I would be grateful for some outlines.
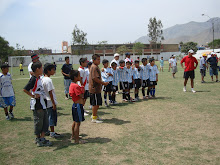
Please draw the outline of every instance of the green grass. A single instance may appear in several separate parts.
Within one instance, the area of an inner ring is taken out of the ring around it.
[[[182,90],[183,86],[183,70],[178,66],[178,72],[175,79],[173,79],[170,72],[167,72],[167,64],[166,62],[164,72],[159,73],[159,81],[156,87],[156,99],[134,103],[126,103],[115,106],[109,108],[101,107],[99,111],[100,116],[105,119],[104,124],[91,124],[89,116],[82,124],[80,132],[83,138],[89,142],[84,145],[74,145],[73,141],[70,141],[72,120],[71,113],[72,100],[64,100],[64,90],[63,79],[60,70],[61,66],[58,65],[56,76],[54,76],[53,81],[59,104],[58,107],[58,125],[55,130],[63,135],[62,139],[50,139],[54,145],[46,148],[37,148],[34,143],[33,124],[33,118],[32,113],[29,108],[29,97],[22,92],[23,88],[28,81],[28,79],[21,80],[21,78],[28,78],[27,68],[24,68],[25,75],[19,76],[19,68],[13,68],[13,84],[16,94],[17,105],[14,109],[15,119],[11,121],[6,121],[3,110],[1,108],[0,123],[0,164],[87,164],[91,165],[102,164],[108,165],[109,164],[178,164],[211,164],[215,165],[220,164],[220,103],[219,94],[220,92],[219,83],[211,82],[208,73],[205,79],[207,83],[201,85],[200,80],[199,68],[196,71],[195,88],[198,92],[195,94],[191,93],[189,84],[187,84],[188,92],[184,93]],[[121,103],[121,95],[117,95],[116,98]],[[88,102],[85,107],[88,109]],[[75,69],[79,66],[75,65]],[[142,95],[140,90],[140,97]]]

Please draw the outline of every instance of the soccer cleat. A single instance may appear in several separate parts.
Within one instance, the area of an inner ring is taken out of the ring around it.
[[[61,135],[55,132],[50,132],[50,137],[53,138],[59,138]]]
[[[84,116],[88,116],[89,114],[85,112],[84,111]]]
[[[48,130],[49,131],[45,132],[45,136],[50,136],[50,131]]]
[[[115,100],[113,104],[115,105],[117,105],[120,104],[116,101]]]
[[[49,142],[51,141],[44,139],[46,138],[41,138],[40,142],[42,143],[42,146],[52,146],[52,142]]]
[[[129,100],[124,99],[121,101],[126,102]]]
[[[102,121],[97,118],[98,119],[92,119],[91,123],[92,122],[93,123],[103,123],[103,121]]]
[[[8,116],[6,116],[6,120],[10,120],[10,117]]]
[[[105,106],[108,107],[109,106],[105,101]]]
[[[219,82],[217,79],[216,82]]]
[[[92,109],[92,105],[91,106],[90,104],[89,109]]]
[[[12,112],[9,112],[9,115],[11,119],[14,119],[14,116]]]
[[[187,89],[183,88],[183,92],[186,92],[186,90]]]
[[[194,93],[196,93],[196,91],[194,90],[191,91]]]

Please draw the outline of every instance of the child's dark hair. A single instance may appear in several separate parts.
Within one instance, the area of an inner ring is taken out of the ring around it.
[[[131,61],[127,61],[126,64],[129,63],[131,66],[132,64],[132,62]]]
[[[93,60],[95,60],[101,56],[97,54],[94,54],[92,57]]]
[[[80,58],[79,62],[80,64],[80,65],[88,60],[86,59],[88,58]]]
[[[147,61],[147,58],[143,58],[142,60],[142,64],[143,63]]]
[[[44,74],[45,74],[49,73],[47,72],[50,71],[54,68],[55,70],[55,65],[54,64],[46,63],[44,66]]]
[[[103,59],[102,63],[103,65],[109,62],[107,59]]]
[[[139,65],[140,61],[139,60],[135,60],[134,62],[135,64],[138,63]]]
[[[32,71],[35,72],[38,67],[39,70],[42,66],[42,64],[39,60],[38,62],[33,63],[31,67]]]
[[[124,60],[120,60],[119,63],[120,64],[125,63],[125,61]]]
[[[150,63],[156,60],[153,58],[152,57],[149,61]]]
[[[92,65],[92,62],[88,62],[87,67]]]
[[[65,58],[65,62],[68,58],[69,60],[69,56],[66,56]]]
[[[79,73],[79,71],[77,70],[71,70],[69,76],[70,74],[70,79],[73,80],[74,80],[75,77],[78,77]]]
[[[112,67],[117,66],[117,63],[113,62],[111,64]]]

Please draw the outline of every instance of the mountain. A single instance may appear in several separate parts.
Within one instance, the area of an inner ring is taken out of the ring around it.
[[[212,29],[212,23],[210,22],[214,21],[214,27],[215,31],[214,36],[215,34],[215,39],[219,39],[220,37],[220,18],[216,17],[211,19],[206,22],[194,22],[194,21],[184,24],[176,25],[166,29],[164,29],[163,34],[163,35],[165,39],[162,43],[170,44],[174,44],[177,43],[177,44],[182,41],[183,42],[187,42],[191,41],[196,42],[200,45],[204,45],[208,42],[212,41],[212,34],[213,36]],[[135,42],[149,43],[149,37],[147,36],[143,36],[138,39]]]

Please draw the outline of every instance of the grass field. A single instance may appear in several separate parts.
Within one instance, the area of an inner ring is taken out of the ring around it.
[[[20,78],[28,78],[27,68],[24,68],[26,75],[20,77],[18,68],[13,68],[13,84],[16,94],[17,105],[14,109],[15,119],[11,121],[6,121],[3,109],[1,109],[0,118],[0,164],[81,164],[89,165],[104,164],[116,164],[120,165],[127,164],[145,165],[158,164],[182,164],[205,165],[209,164],[216,165],[220,165],[220,83],[212,82],[209,75],[205,76],[206,83],[202,84],[200,78],[199,67],[196,71],[195,88],[198,92],[194,94],[190,91],[190,85],[186,84],[188,90],[185,94],[182,90],[183,86],[183,69],[178,66],[178,72],[174,80],[168,70],[168,64],[165,62],[165,71],[160,73],[158,85],[156,88],[156,99],[146,100],[134,103],[126,103],[108,108],[102,106],[99,111],[99,115],[104,119],[104,123],[100,124],[92,124],[90,117],[86,117],[86,121],[82,123],[80,133],[88,143],[83,145],[76,145],[70,140],[72,119],[71,114],[71,110],[72,100],[65,100],[63,80],[60,70],[60,66],[58,66],[56,76],[53,77],[53,82],[56,89],[55,91],[59,102],[58,109],[58,125],[55,130],[64,136],[59,139],[52,139],[48,137],[53,143],[53,147],[39,148],[34,144],[33,123],[33,115],[29,108],[29,97],[22,92],[23,87],[29,80]],[[115,98],[121,103],[121,95],[119,94]],[[85,107],[88,109],[88,102]],[[74,65],[75,69],[79,66]],[[140,97],[142,95],[140,90]]]

